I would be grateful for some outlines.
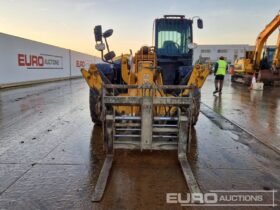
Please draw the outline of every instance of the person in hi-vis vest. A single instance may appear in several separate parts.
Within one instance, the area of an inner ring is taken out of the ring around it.
[[[228,66],[227,62],[225,61],[223,56],[222,55],[216,63],[215,66],[215,73],[214,71],[215,79],[215,92],[214,90],[213,94],[219,93],[220,95],[222,92],[224,78],[226,74]]]

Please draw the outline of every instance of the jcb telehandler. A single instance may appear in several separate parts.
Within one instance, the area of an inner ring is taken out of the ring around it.
[[[82,69],[82,74],[90,88],[90,109],[93,122],[103,126],[104,145],[107,155],[95,187],[92,200],[97,201],[101,200],[113,160],[114,149],[164,150],[177,150],[181,167],[190,191],[195,192],[201,192],[188,163],[186,154],[190,147],[191,139],[191,129],[198,119],[200,104],[200,90],[209,73],[208,66],[197,64],[193,67],[193,36],[192,19],[187,19],[182,15],[165,15],[164,17],[155,20],[155,47],[143,46],[133,57],[132,53],[122,55],[116,58],[114,52],[110,51],[107,39],[114,33],[112,29],[102,32],[102,28],[99,24],[94,29],[96,44],[95,48],[100,51],[104,64],[91,64],[88,70]],[[203,28],[203,20],[197,19],[198,28]],[[107,47],[107,54],[103,53]]]

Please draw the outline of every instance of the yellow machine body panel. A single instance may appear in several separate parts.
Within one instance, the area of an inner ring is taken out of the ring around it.
[[[82,75],[86,81],[89,87],[96,90],[101,91],[103,83],[103,81],[98,71],[98,69],[96,65],[95,64],[91,64],[88,70],[87,70],[83,68],[81,70]]]
[[[253,74],[254,72],[253,64],[251,63],[251,59],[245,58],[241,59],[236,60],[234,64],[235,72],[236,73],[242,74],[243,73],[249,73]]]
[[[192,72],[191,76],[187,84],[188,86],[192,86],[201,89],[203,85],[206,80],[206,79],[208,76],[210,71],[209,70],[209,65],[204,65],[196,64]],[[183,93],[183,95],[187,95],[189,92],[190,91],[186,89]]]
[[[121,58],[121,67],[122,71],[121,72],[123,81],[127,84],[129,84],[129,76],[130,74],[129,69],[129,65],[128,60],[129,62],[130,55],[126,54],[127,55],[122,55]]]

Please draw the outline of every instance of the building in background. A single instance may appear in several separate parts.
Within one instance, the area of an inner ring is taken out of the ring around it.
[[[225,58],[225,59],[229,64],[233,64],[236,59],[244,57],[246,51],[252,51],[254,48],[254,46],[244,44],[242,45],[198,45],[198,46],[194,51],[194,62],[198,61],[201,58],[203,62],[216,62],[220,56],[226,57]]]

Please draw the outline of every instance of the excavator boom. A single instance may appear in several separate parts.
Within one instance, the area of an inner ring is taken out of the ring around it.
[[[256,45],[254,53],[253,62],[254,60],[254,67],[257,71],[258,70],[260,69],[261,57],[261,53],[263,49],[265,43],[270,35],[279,27],[280,23],[280,15],[278,14],[265,28],[258,36],[256,41]],[[278,41],[279,43],[279,38]]]
[[[280,79],[280,19],[280,14],[277,14],[274,18],[264,29],[258,36],[256,40],[256,45],[254,51],[246,51],[246,58],[236,59],[234,66],[234,73],[231,78],[231,82],[240,82],[245,84],[250,85],[253,75],[257,76],[258,80],[263,82],[266,84],[271,84],[275,81],[279,81]],[[262,57],[262,51],[264,50],[264,46],[266,42],[269,37],[278,27],[279,29],[278,39],[275,51],[272,57],[269,56],[271,52],[269,48],[265,49],[264,54],[265,56]]]

